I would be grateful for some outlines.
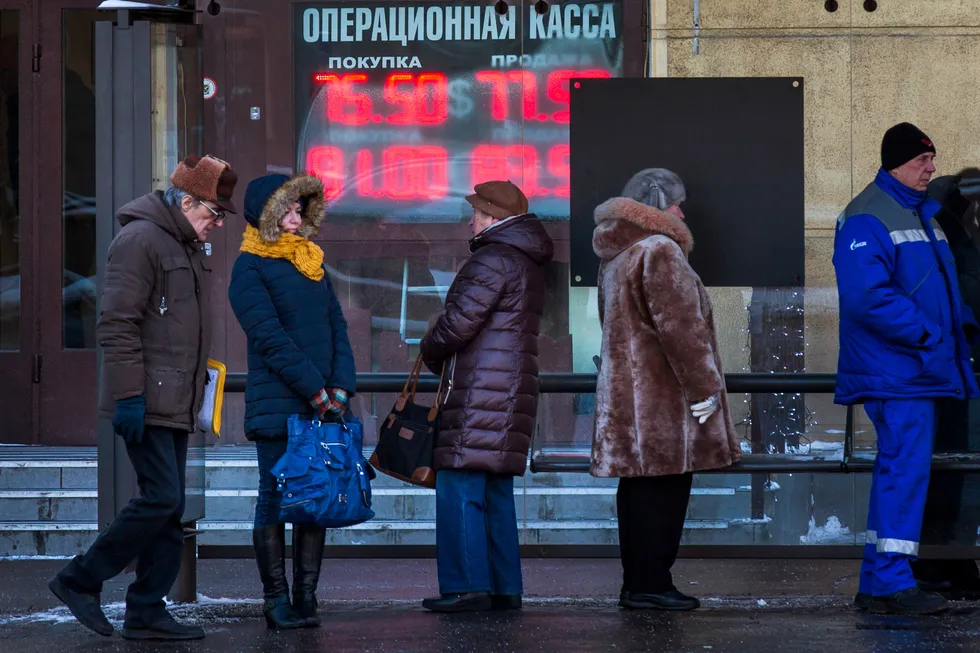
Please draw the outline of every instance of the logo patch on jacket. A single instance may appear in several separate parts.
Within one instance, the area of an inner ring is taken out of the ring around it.
[[[850,249],[853,251],[859,248],[868,246],[867,245],[867,241],[863,241],[859,242],[856,239],[851,242]]]

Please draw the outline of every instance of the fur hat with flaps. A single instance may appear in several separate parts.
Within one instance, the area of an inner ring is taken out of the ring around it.
[[[244,215],[248,223],[257,229],[262,240],[268,243],[275,243],[282,234],[281,220],[295,202],[300,202],[302,222],[297,232],[299,236],[310,239],[317,235],[325,212],[324,189],[322,183],[316,176],[300,175],[291,178],[281,174],[270,174],[252,180],[247,186],[244,203]]]

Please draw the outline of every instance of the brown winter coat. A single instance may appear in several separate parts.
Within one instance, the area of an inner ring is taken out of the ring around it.
[[[428,368],[438,374],[445,359],[450,361],[448,394],[444,400],[434,461],[436,469],[469,469],[509,475],[524,475],[528,451],[535,425],[539,390],[538,341],[540,320],[543,310],[546,287],[543,266],[553,257],[553,244],[540,221],[532,213],[499,222],[474,237],[469,245],[473,254],[458,273],[448,293],[445,310],[421,342],[421,352]]]
[[[137,199],[122,207],[117,215],[122,227],[110,245],[96,336],[104,352],[100,394],[100,414],[112,417],[115,400],[146,394],[146,424],[190,431],[196,430],[198,413],[202,402],[211,334],[210,320],[211,266],[205,250],[196,233],[179,208],[168,206],[159,191]]]
[[[693,247],[693,238],[682,219],[627,198],[613,198],[596,208],[593,249],[601,259],[598,288],[599,313],[602,324],[602,361],[596,397],[596,431],[593,444],[591,474],[600,477],[628,477],[672,475],[727,466],[741,458],[729,410],[708,293],[686,259]],[[702,426],[690,411],[690,406],[718,394],[721,407]]]

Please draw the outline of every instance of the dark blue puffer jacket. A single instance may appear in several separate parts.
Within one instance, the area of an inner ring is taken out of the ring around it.
[[[327,275],[319,282],[302,275],[289,260],[266,258],[243,251],[235,262],[229,289],[231,305],[248,341],[248,372],[246,390],[245,434],[249,440],[287,437],[286,423],[290,415],[314,416],[310,399],[323,388],[342,388],[353,396],[355,389],[355,366],[342,309]],[[266,237],[276,236],[279,220],[294,202],[302,202],[303,223],[298,234],[308,238],[317,234],[324,210],[323,189],[316,177],[289,178],[282,175],[269,175],[250,182],[245,197],[245,218]]]

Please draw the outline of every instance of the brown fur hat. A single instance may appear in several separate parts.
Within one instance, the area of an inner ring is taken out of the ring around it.
[[[189,156],[177,166],[170,178],[171,185],[187,193],[196,199],[212,202],[229,214],[237,214],[237,208],[232,200],[238,176],[227,162],[209,155],[203,157]]]

